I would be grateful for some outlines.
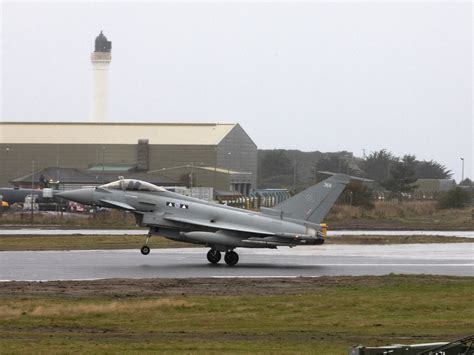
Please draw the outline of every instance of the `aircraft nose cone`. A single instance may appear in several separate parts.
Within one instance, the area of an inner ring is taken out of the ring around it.
[[[65,191],[60,193],[58,193],[55,195],[68,200],[69,200],[80,203],[85,205],[89,205],[93,204],[93,189],[89,188],[84,188],[86,189],[81,189]]]

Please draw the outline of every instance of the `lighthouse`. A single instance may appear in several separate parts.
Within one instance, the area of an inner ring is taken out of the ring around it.
[[[91,53],[92,71],[93,78],[92,79],[92,96],[91,119],[94,122],[106,122],[108,119],[108,73],[111,60],[111,41],[108,41],[102,30],[95,40],[95,50]]]

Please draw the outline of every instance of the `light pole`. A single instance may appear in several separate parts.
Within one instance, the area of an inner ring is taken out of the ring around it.
[[[56,144],[56,181],[59,181],[59,144]]]
[[[461,184],[464,180],[464,158],[462,157],[460,158],[462,162],[462,173]]]
[[[215,146],[214,149],[214,158],[215,156],[214,165],[213,188],[213,199],[216,200],[216,193],[217,175],[217,146]]]
[[[33,204],[36,198],[34,197],[36,196],[34,190],[35,165],[35,161],[33,159],[32,162],[32,168],[31,193],[30,207],[31,209],[31,223],[33,224],[34,215],[33,208]]]
[[[297,163],[295,159],[293,166],[293,192],[297,191],[296,190],[296,186],[297,170]]]
[[[194,162],[191,162],[190,166],[189,181],[189,187],[192,191],[193,187],[194,181],[193,182],[194,178]]]
[[[232,191],[230,175],[230,167],[229,163],[230,157],[232,153],[231,152],[227,152],[227,156],[228,158],[227,160],[228,176],[229,190]]]
[[[104,146],[102,146],[102,173],[104,173],[105,168],[104,163],[105,165],[105,153],[106,147]]]
[[[4,170],[7,170],[9,167],[9,156],[10,148],[8,147],[5,148],[6,155],[5,162],[5,166],[8,167]],[[16,177],[18,177],[17,175]]]

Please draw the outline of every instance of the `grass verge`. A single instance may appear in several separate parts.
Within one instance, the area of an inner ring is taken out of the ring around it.
[[[326,221],[332,229],[397,229],[444,230],[474,230],[474,220],[472,217],[472,207],[461,209],[437,209],[435,201],[406,201],[398,203],[390,202],[375,202],[375,209],[369,210],[360,207],[338,204],[333,206],[327,217]]]
[[[368,210],[361,207],[339,204],[333,206],[326,220],[331,229],[406,229],[441,230],[474,230],[474,220],[472,216],[472,207],[461,209],[437,209],[435,201],[405,201],[401,202],[376,202],[374,209]],[[15,226],[38,227],[75,228],[136,229],[135,220],[132,214],[123,211],[113,210],[97,214],[75,213],[54,214],[45,212],[35,213],[32,221],[30,213],[11,210],[0,215],[0,225],[11,227]]]
[[[62,236],[55,235],[7,236],[0,236],[0,251],[15,251],[30,250],[34,251],[49,250],[86,250],[137,249],[143,245],[144,240],[144,236],[123,235],[117,236],[105,236],[101,235],[95,236],[74,235]],[[340,237],[328,237],[325,244],[363,244],[367,245],[380,244],[400,244],[423,243],[473,243],[474,239],[470,238],[456,237],[430,236],[340,236]],[[199,245],[178,242],[155,236],[151,238],[149,244],[151,248],[170,248],[193,247],[199,247]]]
[[[130,249],[138,249],[144,244],[145,236],[123,235],[114,236],[92,235],[72,235],[64,236],[52,235],[48,236],[40,235],[34,236],[0,236],[0,251],[10,251],[33,250],[39,251],[44,250],[91,250]],[[169,240],[165,238],[157,237],[151,237],[149,244],[151,248],[168,248],[191,247],[196,246],[193,244],[183,243]]]
[[[356,344],[373,345],[426,342],[454,339],[469,334],[474,327],[473,279],[466,277],[389,275],[380,277],[327,277],[318,279],[246,280],[225,279],[215,280],[113,280],[85,282],[27,283],[10,283],[6,289],[0,290],[0,347],[5,353],[62,353],[67,352],[98,353],[146,351],[200,353],[233,353],[237,352],[345,354],[348,346]],[[82,288],[82,293],[64,293],[60,291]],[[42,287],[49,289],[48,296],[41,292]]]

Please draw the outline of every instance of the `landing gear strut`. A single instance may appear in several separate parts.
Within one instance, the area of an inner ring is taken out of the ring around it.
[[[232,266],[236,265],[238,262],[239,261],[239,257],[237,253],[233,251],[229,251],[227,252],[226,253],[224,259],[227,265]]]
[[[148,232],[147,236],[145,240],[145,244],[146,245],[142,246],[141,250],[140,250],[143,255],[148,255],[150,252],[150,248],[148,247],[148,243],[151,236],[151,232]]]
[[[210,249],[208,253],[207,254],[207,258],[209,262],[213,264],[217,264],[221,259],[221,252],[215,249]]]

